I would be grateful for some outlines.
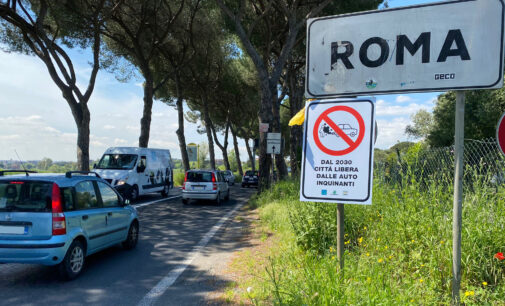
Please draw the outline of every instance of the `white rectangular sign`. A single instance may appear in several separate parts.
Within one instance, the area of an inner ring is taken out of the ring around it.
[[[267,140],[279,140],[280,142],[281,138],[281,133],[267,133]]]
[[[187,150],[189,162],[197,162],[198,160],[198,146],[196,145],[188,145],[187,148]]]
[[[300,201],[327,202],[354,204],[371,204],[372,194],[374,134],[375,98],[341,99],[317,101],[312,101],[307,105],[304,132],[302,168]]]
[[[503,87],[504,39],[505,8],[503,0],[464,0],[439,2],[430,4],[373,11],[311,19],[307,23],[307,72],[306,97],[322,97],[432,91],[493,88]]]
[[[281,139],[267,139],[267,154],[281,154],[282,143]]]

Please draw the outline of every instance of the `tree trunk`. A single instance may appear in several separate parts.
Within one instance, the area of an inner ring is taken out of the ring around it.
[[[89,171],[89,152],[90,130],[90,113],[88,107],[86,103],[80,103],[78,107],[80,107],[81,111],[81,115],[79,119],[80,120],[76,120],[77,128],[77,165],[79,171]]]
[[[72,114],[77,127],[77,169],[80,171],[89,171],[89,150],[90,128],[90,112],[86,102],[78,103],[70,89],[65,89],[67,90],[63,90],[63,96],[67,102],[71,109]]]
[[[222,151],[223,159],[226,170],[230,170],[230,167],[228,154],[227,149],[228,143],[227,139],[228,135],[228,126],[227,126],[225,134],[224,145],[223,145],[220,143],[216,133],[215,128],[213,124],[211,124],[212,132],[215,142],[221,150]]]
[[[145,78],[144,91],[144,101],[143,116],[140,121],[141,125],[141,131],[139,139],[139,147],[147,148],[149,143],[150,129],[152,110],[153,103],[154,85],[153,77],[152,77],[151,73],[148,69],[143,72]]]
[[[295,116],[297,112],[301,110],[303,107],[304,79],[297,74],[297,70],[292,69],[288,75],[288,83],[290,102],[290,115],[291,117]],[[290,127],[290,155],[291,175],[294,177],[298,176],[300,172],[301,162],[300,164],[303,133],[303,126],[296,125]]]
[[[237,166],[240,176],[243,176],[243,170],[241,161],[240,156],[240,152],[239,150],[238,143],[235,131],[234,131],[233,127],[230,126],[231,133],[232,133],[234,148],[236,158]]]
[[[272,110],[273,114],[273,131],[278,133],[282,132],[281,128],[280,115],[280,104],[278,101],[277,95],[275,95],[272,102],[273,106]],[[275,163],[278,173],[278,177],[281,181],[286,178],[288,174],[287,167],[284,158],[284,151],[282,147],[281,154],[275,156]]]
[[[185,171],[188,171],[190,168],[189,163],[189,159],[187,151],[184,130],[184,120],[183,101],[182,97],[178,97],[176,104],[178,113],[178,128],[176,132],[178,139],[181,152],[182,159],[182,163]]]
[[[189,160],[186,144],[184,130],[184,120],[183,99],[181,85],[180,77],[178,73],[175,73],[175,81],[177,98],[176,105],[177,110],[178,114],[178,128],[176,132],[178,138],[181,154],[183,167],[186,172],[190,169]]]
[[[204,122],[206,130],[208,141],[209,151],[209,155],[211,167],[211,169],[216,169],[215,155],[214,148],[214,143],[212,133],[212,125],[211,120],[209,114],[208,106],[206,96],[202,97],[202,101],[204,106]]]
[[[250,147],[249,143],[249,139],[247,138],[244,139],[248,155],[251,162],[251,166],[253,171],[255,171],[255,157]]]
[[[262,132],[260,133],[259,150],[259,192],[260,192],[269,188],[271,183],[270,178],[271,158],[269,153],[268,155],[266,151],[267,145],[267,133]],[[272,105],[272,98],[275,86],[270,86],[270,82],[268,78],[264,78],[260,80],[262,101],[261,102],[259,114],[259,123],[268,123],[271,127],[273,122]]]

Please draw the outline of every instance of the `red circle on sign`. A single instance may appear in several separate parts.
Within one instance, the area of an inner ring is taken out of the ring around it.
[[[359,146],[362,141],[364,137],[365,130],[365,126],[364,121],[360,114],[354,109],[350,107],[341,105],[332,107],[323,112],[317,119],[314,125],[313,134],[313,138],[318,148],[325,153],[329,155],[335,156],[339,156],[347,154],[355,150]],[[359,131],[358,138],[354,141],[342,131],[343,130],[329,118],[329,114],[338,111],[342,111],[347,112],[354,116],[358,122],[359,126]],[[343,150],[332,150],[323,145],[320,140],[318,131],[319,127],[323,120],[350,146]]]
[[[499,121],[497,126],[497,130],[496,134],[498,145],[503,154],[505,154],[505,122],[504,118],[505,116],[505,112],[501,117]]]

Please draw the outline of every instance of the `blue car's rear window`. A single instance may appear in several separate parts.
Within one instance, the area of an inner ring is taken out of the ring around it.
[[[13,211],[44,212],[51,211],[51,205],[52,183],[48,182],[26,181],[18,181],[15,180],[11,181],[4,181],[0,182],[0,212]]]

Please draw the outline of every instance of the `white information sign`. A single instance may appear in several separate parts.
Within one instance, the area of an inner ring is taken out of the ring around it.
[[[446,1],[423,5],[404,7],[311,19],[307,23],[307,76],[306,97],[324,97],[409,92],[414,92],[493,88],[499,88],[503,86],[505,7],[503,0],[466,0],[464,1]]]
[[[304,132],[303,152],[300,201],[330,202],[352,204],[371,204],[372,193],[374,133],[375,98],[364,98],[362,99],[341,99],[317,101],[312,101],[307,105]]]
[[[267,154],[281,154],[282,141],[281,137],[281,133],[268,133],[267,136]]]

